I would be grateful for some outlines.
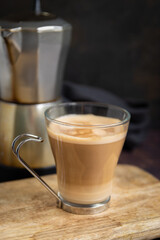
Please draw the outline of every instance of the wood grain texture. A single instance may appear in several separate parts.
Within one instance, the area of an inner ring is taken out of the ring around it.
[[[120,165],[117,166],[113,186],[113,191],[110,208],[102,213],[94,215],[76,215],[65,212],[63,210],[56,208],[56,201],[37,180],[32,178],[28,179],[8,182],[0,184],[0,240],[48,240],[53,239],[80,240],[92,240],[99,239],[116,240],[153,239],[160,236],[160,181],[146,172],[136,167],[127,165]],[[56,175],[52,175],[48,176],[43,177],[52,187],[56,187]]]

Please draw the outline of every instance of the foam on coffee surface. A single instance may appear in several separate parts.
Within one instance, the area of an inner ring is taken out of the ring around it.
[[[55,120],[59,122],[60,124],[54,123],[56,122],[51,122],[48,128],[48,132],[51,137],[62,137],[64,141],[68,142],[72,142],[82,144],[94,144],[110,143],[116,141],[117,141],[125,137],[125,133],[123,127],[124,126],[111,127],[107,127],[108,125],[120,123],[120,120],[118,119],[106,117],[98,116],[92,114],[80,115],[68,114],[70,115],[65,115],[55,119]]]

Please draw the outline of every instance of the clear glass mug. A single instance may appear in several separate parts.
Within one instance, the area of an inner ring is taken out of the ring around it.
[[[130,114],[125,110],[119,107],[106,104],[83,102],[76,103],[64,103],[56,104],[45,111],[46,126],[50,142],[51,147],[55,160],[57,172],[58,190],[58,194],[51,188],[35,171],[29,167],[25,161],[20,157],[19,152],[20,149],[23,144],[29,141],[43,142],[43,138],[30,134],[23,134],[16,137],[12,144],[13,151],[22,165],[48,189],[57,199],[58,206],[66,211],[79,214],[92,214],[100,212],[107,208],[111,197],[113,176],[126,136],[130,118]]]

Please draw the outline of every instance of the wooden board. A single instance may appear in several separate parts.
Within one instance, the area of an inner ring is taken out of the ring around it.
[[[33,178],[22,180],[8,182],[0,184],[0,239],[5,240],[55,240],[63,239],[86,240],[105,239],[110,240],[117,239],[121,240],[132,239],[152,239],[160,237],[160,181],[144,171],[136,167],[127,165],[118,165],[116,171],[110,208],[102,213],[94,215],[76,215],[65,212],[55,206],[56,202],[54,198],[37,180]],[[56,184],[56,175],[52,175],[46,176],[44,178],[53,188]]]

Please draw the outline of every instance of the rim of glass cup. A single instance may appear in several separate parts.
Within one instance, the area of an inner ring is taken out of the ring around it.
[[[129,121],[131,117],[130,113],[128,111],[121,107],[114,105],[105,103],[91,102],[67,102],[63,103],[59,103],[52,106],[45,110],[44,114],[46,118],[47,119],[51,122],[53,122],[57,124],[66,126],[75,127],[92,128],[109,128],[118,126],[123,125]],[[52,118],[48,115],[50,110],[53,109],[55,109],[61,107],[70,106],[74,106],[77,105],[88,105],[93,106],[106,107],[112,109],[118,110],[124,112],[126,116],[125,117],[124,119],[119,121],[119,122],[111,124],[88,124],[90,125],[77,124],[69,123],[57,120],[53,118]]]

